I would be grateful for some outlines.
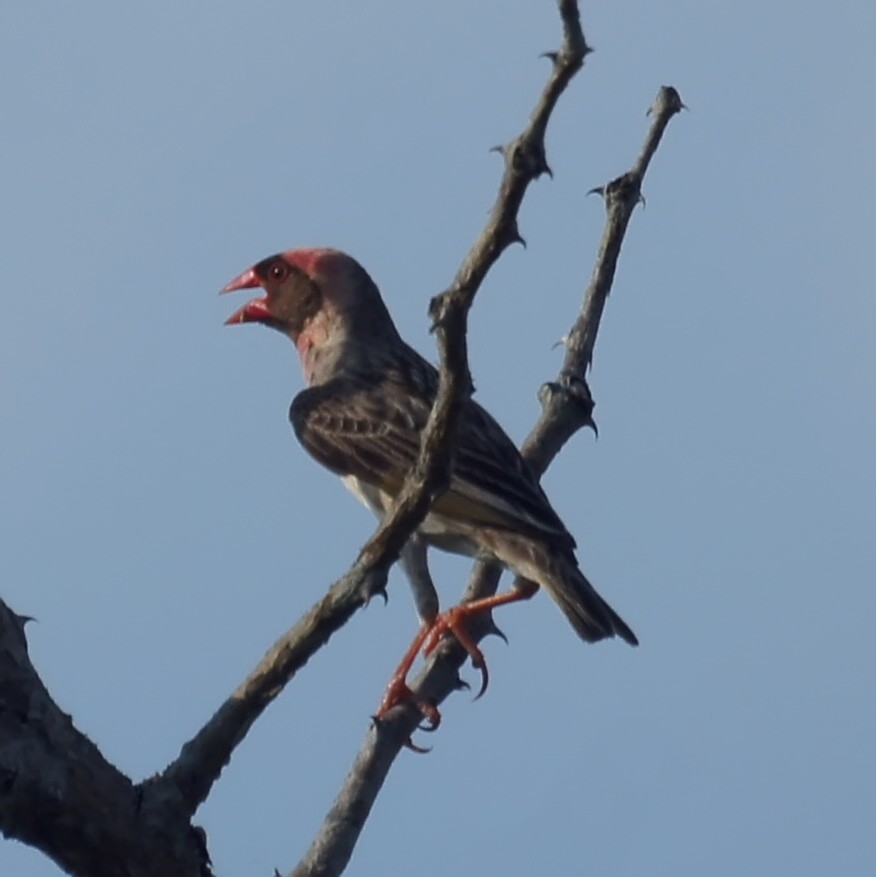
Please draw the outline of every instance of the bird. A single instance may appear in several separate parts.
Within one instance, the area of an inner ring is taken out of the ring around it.
[[[418,457],[421,437],[438,390],[437,369],[402,339],[375,282],[357,260],[342,251],[326,247],[295,248],[265,258],[230,281],[221,292],[260,288],[265,292],[237,309],[226,321],[226,326],[256,322],[286,335],[297,349],[306,386],[292,401],[288,417],[298,441],[315,460],[340,477],[347,489],[380,518],[386,515]],[[437,707],[417,697],[406,684],[407,674],[420,651],[428,655],[446,632],[453,632],[482,674],[481,695],[489,679],[483,654],[466,630],[466,620],[475,614],[532,596],[540,588],[548,592],[581,639],[590,643],[614,636],[638,646],[636,635],[582,574],[575,556],[576,543],[551,504],[533,471],[498,422],[476,400],[468,399],[461,412],[449,485],[432,503],[427,514],[400,552],[400,562],[410,584],[422,625],[392,677],[376,716],[381,717],[401,701],[412,701],[433,729],[441,719]],[[511,589],[484,599],[458,604],[442,614],[426,556],[430,547],[497,563],[518,575]]]

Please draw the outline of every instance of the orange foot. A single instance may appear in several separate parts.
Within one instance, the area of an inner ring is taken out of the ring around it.
[[[415,693],[408,687],[406,680],[411,668],[419,653],[424,641],[432,628],[434,622],[423,624],[393,674],[388,684],[386,691],[375,715],[377,719],[383,718],[387,712],[400,703],[413,703],[419,710],[428,723],[428,730],[435,730],[440,723],[440,713],[433,704]]]
[[[433,731],[437,729],[442,719],[436,705],[414,693],[406,683],[407,676],[422,646],[423,642],[433,626],[424,622],[392,676],[379,706],[373,718],[379,722],[394,707],[400,704],[411,703],[417,708],[427,723],[420,726],[422,730]],[[430,749],[417,746],[409,737],[405,742],[405,746],[419,753],[427,753]]]
[[[481,697],[487,689],[489,682],[489,675],[484,655],[473,638],[468,633],[465,626],[466,619],[494,609],[500,606],[528,599],[538,590],[538,585],[532,581],[516,580],[513,588],[506,592],[459,604],[437,616],[428,628],[421,630],[415,643],[422,644],[423,653],[427,657],[433,652],[446,633],[452,633],[471,658],[472,665],[481,671],[481,686],[474,700]]]
[[[481,686],[474,699],[480,698],[487,689],[489,681],[489,675],[484,655],[466,630],[463,623],[464,619],[482,610],[479,606],[472,610],[473,603],[468,603],[455,606],[437,616],[424,637],[422,645],[424,657],[430,656],[446,633],[452,633],[471,658],[472,665],[481,671]]]
[[[437,729],[441,721],[441,715],[435,704],[412,691],[406,681],[412,666],[421,650],[426,657],[432,654],[445,634],[452,633],[471,657],[473,665],[481,670],[482,677],[481,686],[476,699],[483,695],[488,685],[489,678],[484,655],[464,628],[463,619],[472,613],[470,607],[474,604],[463,604],[437,616],[433,621],[422,625],[392,676],[374,718],[380,720],[395,706],[404,703],[411,703],[418,709],[426,723],[420,729],[431,732]],[[414,751],[423,752],[429,751],[417,746],[409,739],[405,744]]]

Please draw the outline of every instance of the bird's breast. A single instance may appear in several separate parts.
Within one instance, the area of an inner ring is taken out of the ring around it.
[[[457,522],[448,521],[445,517],[429,512],[417,531],[426,543],[441,550],[470,557],[478,557],[481,553],[470,526]],[[390,495],[354,475],[347,475],[340,478],[347,489],[379,518],[383,517],[392,505],[393,499]]]
[[[380,518],[384,515],[391,501],[389,497],[381,490],[363,481],[355,475],[346,475],[341,478],[343,484],[355,497]]]

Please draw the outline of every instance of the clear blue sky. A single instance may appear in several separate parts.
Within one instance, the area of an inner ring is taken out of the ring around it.
[[[556,374],[561,353],[551,347],[576,314],[602,225],[602,204],[584,193],[627,168],[642,143],[648,107],[661,83],[675,85],[693,111],[674,120],[646,183],[647,208],[634,215],[591,375],[601,437],[577,436],[548,475],[545,486],[579,542],[582,566],[639,634],[641,647],[581,645],[546,596],[500,613],[511,643],[487,642],[493,685],[481,701],[452,697],[430,757],[400,757],[357,849],[349,873],[488,874],[702,875],[867,873],[876,870],[876,667],[871,640],[876,614],[874,199],[873,42],[876,18],[872,4],[660,3],[584,3],[585,32],[596,51],[561,103],[547,141],[555,178],[535,184],[520,217],[529,246],[507,252],[477,299],[471,334],[478,397],[519,440],[537,416],[536,387]],[[356,254],[381,286],[404,335],[430,357],[426,300],[448,283],[492,202],[501,166],[488,149],[518,132],[548,71],[538,54],[558,45],[559,23],[551,1],[418,4],[233,3],[65,4],[33,1],[5,7],[0,35],[3,317],[0,321],[0,592],[16,610],[40,619],[28,629],[33,660],[58,701],[115,764],[138,780],[166,764],[281,632],[346,568],[373,525],[367,513],[296,446],[285,416],[301,380],[291,346],[265,329],[221,327],[234,302],[215,296],[224,282],[261,257],[292,245],[333,244]],[[386,680],[416,625],[406,584],[394,573],[388,609],[377,603],[355,617],[257,724],[198,815],[222,877],[286,870],[304,850],[357,749]],[[40,853],[0,840],[0,874],[37,877],[59,873]],[[453,558],[434,564],[445,604],[460,592],[466,566]]]

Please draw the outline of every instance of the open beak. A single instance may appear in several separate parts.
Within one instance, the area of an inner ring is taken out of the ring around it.
[[[259,299],[254,299],[241,307],[225,320],[225,325],[231,325],[244,323],[257,322],[265,323],[271,321],[272,315],[267,306],[267,298],[261,298]]]
[[[243,289],[255,288],[260,286],[260,282],[256,274],[255,269],[251,267],[236,277],[225,286],[219,293],[222,294]]]
[[[253,299],[238,309],[225,321],[225,325],[231,325],[252,322],[264,322],[270,319],[271,315],[267,305],[267,297]],[[219,293],[223,294],[239,290],[256,288],[261,285],[254,268],[249,268],[231,281]]]

